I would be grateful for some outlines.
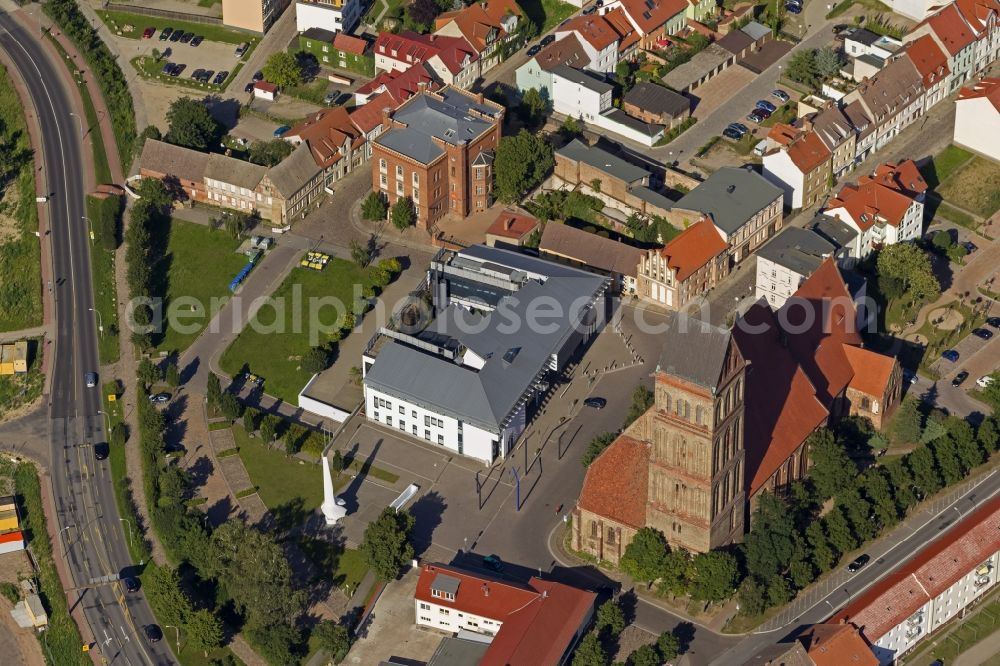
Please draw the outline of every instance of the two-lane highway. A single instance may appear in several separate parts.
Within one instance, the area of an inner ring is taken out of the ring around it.
[[[117,576],[129,573],[133,566],[125,540],[127,526],[119,519],[108,461],[95,460],[94,444],[106,441],[102,410],[100,378],[96,387],[86,387],[85,374],[98,371],[97,333],[94,315],[88,232],[84,220],[84,149],[78,121],[82,112],[74,113],[58,64],[52,62],[36,36],[23,28],[8,14],[0,11],[0,46],[9,56],[25,82],[41,128],[43,149],[35,158],[41,170],[36,174],[45,187],[53,260],[53,281],[45,287],[54,290],[55,334],[45,353],[53,354],[50,403],[51,476],[58,517],[59,543],[53,544],[54,556],[66,558],[76,588],[68,593],[70,606],[82,606],[103,663],[139,665],[175,663],[165,642],[149,644],[142,628],[156,621],[142,593],[127,593]]]

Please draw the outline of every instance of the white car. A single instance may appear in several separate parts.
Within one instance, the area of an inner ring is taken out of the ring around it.
[[[993,380],[993,376],[987,375],[979,378],[976,383],[980,387],[985,388],[989,386]]]

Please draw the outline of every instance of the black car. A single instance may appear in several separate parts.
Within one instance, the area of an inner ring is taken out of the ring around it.
[[[204,72],[204,69],[200,68],[196,68],[191,74],[190,78],[195,80],[199,80],[201,76]]]
[[[140,587],[139,580],[133,577],[128,577],[123,579],[123,583],[127,592],[132,593],[137,592]]]
[[[743,135],[732,127],[728,127],[723,130],[722,135],[727,138],[731,139],[735,141],[739,141]]]
[[[167,62],[163,67],[161,71],[162,74],[166,75],[170,75],[171,72],[173,68],[173,63],[172,63]]]
[[[186,44],[191,42],[195,35],[190,32],[184,32],[179,41]]]
[[[555,35],[549,34],[544,37],[540,42],[541,47],[547,46],[555,41]]]
[[[169,39],[170,42],[177,42],[182,39],[183,33],[181,30],[175,30],[170,34]]]
[[[108,443],[99,443],[94,445],[94,455],[96,460],[101,461],[107,459],[110,451]]]
[[[598,409],[603,409],[607,404],[606,399],[599,397],[591,397],[584,400],[584,405],[591,408]]]
[[[501,572],[503,569],[503,562],[497,555],[493,554],[483,557],[483,566],[495,572]]]
[[[229,71],[219,71],[211,82],[215,85],[221,85],[225,81],[229,74]]]
[[[163,636],[162,631],[158,625],[151,624],[144,627],[144,632],[147,639],[150,643],[155,643],[161,640]]]
[[[170,27],[165,27],[161,32],[159,37],[159,41],[165,41],[169,39],[173,33],[173,29]]]
[[[853,573],[858,571],[866,565],[870,560],[870,556],[866,554],[863,554],[859,556],[848,565],[848,571]]]
[[[542,47],[537,44],[530,47],[527,51],[527,56],[532,57],[538,54]]]
[[[263,80],[264,76],[262,71],[258,71],[254,73],[253,77],[252,77],[254,82],[260,81]]]
[[[249,82],[245,87],[245,93],[249,93],[248,94],[252,92],[254,88],[254,82]]]
[[[802,6],[795,4],[789,3],[785,5],[786,12],[787,11],[794,14],[800,14],[802,11]]]
[[[1000,317],[991,317],[986,320],[986,324],[994,328],[1000,328]]]
[[[977,328],[972,331],[973,335],[983,340],[988,340],[993,337],[993,333],[987,329],[981,328]]]
[[[176,77],[180,75],[187,66],[184,64],[175,64],[170,74],[172,77]]]
[[[742,135],[747,133],[750,131],[748,127],[740,122],[734,122],[727,126],[730,128],[733,128]]]
[[[597,10],[597,6],[592,6],[588,8],[583,10],[582,13],[584,15],[590,15],[594,14]]]
[[[958,387],[968,378],[969,374],[968,372],[963,370],[957,374],[954,378],[951,383],[953,387]]]
[[[202,75],[198,80],[203,83],[208,83],[209,81],[216,72],[213,70],[205,70]]]
[[[190,42],[191,46],[197,47],[198,46],[202,43],[204,37],[200,36],[194,36],[191,40]]]

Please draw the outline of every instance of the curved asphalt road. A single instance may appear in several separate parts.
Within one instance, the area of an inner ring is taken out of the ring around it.
[[[50,401],[51,475],[58,516],[59,543],[53,545],[54,555],[65,557],[77,588],[67,593],[70,606],[81,605],[104,663],[134,665],[175,663],[165,641],[150,645],[143,634],[142,627],[155,621],[143,594],[127,594],[115,577],[134,573],[125,542],[127,526],[120,521],[114,497],[109,462],[94,460],[93,444],[105,441],[100,388],[85,388],[84,373],[98,370],[97,336],[93,305],[88,233],[85,222],[82,145],[78,117],[71,117],[70,98],[63,86],[63,77],[36,39],[6,13],[0,11],[0,43],[23,76],[38,116],[44,143],[39,175],[49,196],[48,212],[52,234],[56,328],[54,344],[47,353],[54,353]],[[100,582],[100,578],[111,576],[111,582]]]

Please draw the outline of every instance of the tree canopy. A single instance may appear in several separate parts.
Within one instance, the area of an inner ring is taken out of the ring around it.
[[[932,300],[941,294],[941,286],[933,272],[929,256],[921,249],[914,244],[906,243],[897,243],[885,247],[878,252],[877,267],[879,273],[902,281],[906,293],[915,301]]]
[[[303,74],[299,63],[295,56],[285,51],[279,51],[269,55],[262,69],[265,80],[281,88],[291,87],[299,85],[303,82]]]
[[[217,146],[223,131],[222,125],[212,117],[208,109],[203,102],[187,97],[183,97],[172,102],[166,114],[169,128],[165,138],[167,142],[201,151],[206,151],[212,147]]]
[[[279,138],[266,141],[256,141],[250,144],[248,152],[248,159],[252,163],[268,167],[275,166],[292,153],[294,149],[293,145],[287,141]]]
[[[400,197],[393,205],[391,211],[391,219],[393,226],[400,230],[404,230],[413,225],[416,219],[416,214],[413,202],[409,197]]]
[[[495,182],[494,192],[499,200],[508,203],[519,202],[525,193],[540,185],[555,165],[552,145],[543,138],[522,129],[517,135],[503,137],[497,147],[494,165]]]
[[[660,531],[650,527],[644,527],[639,529],[623,553],[621,560],[621,568],[638,581],[651,582],[659,577],[663,569],[665,560],[668,550],[668,545],[664,536]]]
[[[386,507],[376,520],[372,522],[366,527],[360,549],[374,573],[384,580],[393,580],[397,577],[402,566],[413,558],[414,551],[409,539],[415,521],[412,515],[405,510],[397,513],[392,507]]]
[[[813,483],[820,498],[826,499],[831,497],[851,484],[857,474],[857,468],[848,456],[843,446],[836,441],[832,432],[826,429],[821,429],[811,434],[808,440],[809,457],[813,464],[810,469],[809,476]]]

